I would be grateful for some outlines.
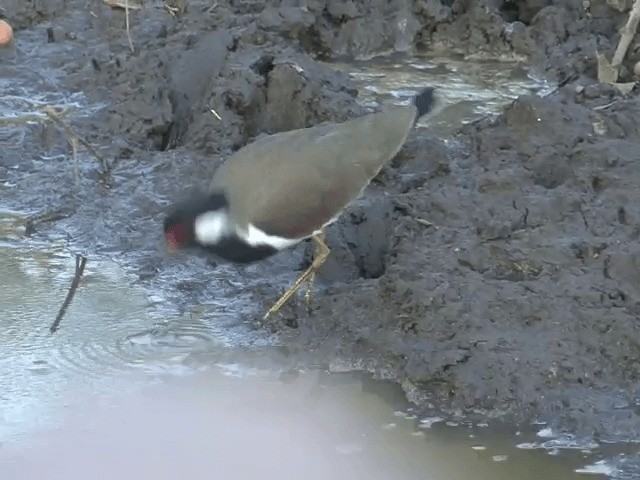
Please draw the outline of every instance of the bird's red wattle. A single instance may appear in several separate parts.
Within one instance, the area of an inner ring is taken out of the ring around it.
[[[186,239],[186,233],[185,228],[183,224],[178,224],[171,226],[165,234],[166,241],[168,246],[169,250],[175,250],[185,243]]]

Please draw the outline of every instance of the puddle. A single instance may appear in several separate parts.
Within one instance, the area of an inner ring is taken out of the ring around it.
[[[99,469],[108,469],[110,475],[124,480],[137,478],[170,479],[179,474],[191,479],[218,478],[394,479],[401,480],[435,479],[460,480],[483,478],[499,480],[553,480],[601,478],[588,452],[582,451],[560,456],[516,449],[511,435],[502,436],[481,427],[470,428],[450,422],[423,428],[415,418],[394,410],[391,398],[400,393],[385,391],[385,385],[360,379],[355,375],[332,375],[319,372],[301,372],[284,378],[266,364],[262,368],[238,369],[219,363],[208,370],[188,377],[172,376],[143,376],[119,375],[110,379],[111,393],[98,396],[85,385],[70,383],[62,397],[67,402],[63,420],[56,428],[36,428],[28,443],[20,446],[4,445],[0,452],[3,479],[64,478],[70,480],[92,477]]]
[[[184,355],[224,345],[224,335],[216,336],[217,327],[194,316],[174,317],[169,321],[162,321],[155,317],[147,299],[134,284],[134,279],[121,270],[114,261],[89,261],[77,292],[61,323],[60,330],[52,335],[49,329],[66,295],[74,273],[75,260],[62,245],[52,245],[45,251],[18,244],[14,228],[19,222],[19,216],[8,216],[6,212],[0,219],[0,283],[2,293],[0,297],[0,364],[0,443],[11,440],[21,433],[54,417],[59,406],[62,394],[69,382],[87,381],[96,392],[109,392],[112,388],[110,376],[131,371],[167,371],[180,372],[187,368],[179,362]]]
[[[412,57],[409,61],[406,57],[391,56],[359,62],[331,64],[336,68],[349,74],[359,87],[359,100],[363,105],[376,106],[390,96],[402,101],[414,95],[416,90],[431,85],[436,86],[440,102],[436,106],[433,114],[418,122],[418,126],[427,126],[432,134],[443,138],[451,138],[462,124],[472,122],[488,115],[498,115],[505,105],[524,94],[536,92],[544,93],[552,88],[546,82],[532,78],[517,62],[501,62],[432,57]]]

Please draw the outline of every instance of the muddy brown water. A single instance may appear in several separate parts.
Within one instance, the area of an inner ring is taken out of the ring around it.
[[[175,478],[175,467],[191,478],[210,478],[211,472],[237,478],[269,478],[520,479],[565,479],[615,476],[616,468],[604,459],[621,452],[591,442],[558,435],[539,424],[529,432],[502,431],[483,424],[445,421],[437,417],[415,418],[398,389],[354,374],[335,374],[290,368],[285,350],[274,347],[272,340],[235,324],[233,306],[214,303],[185,311],[173,308],[161,292],[145,289],[117,261],[91,258],[84,279],[58,333],[51,335],[47,332],[71,280],[74,260],[63,237],[40,243],[22,238],[25,212],[4,210],[0,214],[0,281],[2,285],[0,331],[0,461],[3,479],[52,478],[85,478],[104,468],[119,478]],[[365,88],[361,100],[368,104],[406,95],[429,78],[440,84],[448,107],[440,108],[429,126],[446,138],[457,124],[497,112],[504,103],[529,90],[544,88],[512,65],[434,58],[405,63],[393,59],[334,66],[347,71]],[[33,87],[51,92],[35,102],[82,106],[82,96],[56,96],[55,81],[32,71],[13,71],[14,77],[4,76],[3,86],[9,88],[2,114],[25,114],[34,110]],[[21,129],[2,128],[0,139],[4,147],[15,147]],[[4,181],[1,188],[11,190],[11,183]]]

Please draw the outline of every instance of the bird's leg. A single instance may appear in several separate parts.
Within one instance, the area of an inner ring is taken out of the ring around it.
[[[324,233],[322,232],[311,238],[316,244],[316,251],[311,265],[295,282],[290,289],[285,292],[279,299],[266,313],[263,318],[266,319],[273,313],[277,312],[302,285],[304,282],[308,282],[315,273],[319,267],[323,264],[330,253],[330,250],[324,242]]]
[[[312,260],[314,260],[322,255],[323,250],[324,248],[327,252],[330,251],[326,245],[325,240],[325,232],[323,228],[314,238],[314,247],[312,255]],[[321,265],[321,264],[312,271],[307,281],[307,290],[305,295],[307,310],[311,313],[311,300],[312,302],[314,284],[317,270]],[[328,252],[327,254],[322,261],[323,264],[328,254]]]

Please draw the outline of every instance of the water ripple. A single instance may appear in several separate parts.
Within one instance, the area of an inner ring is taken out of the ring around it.
[[[52,335],[49,328],[68,290],[75,268],[75,257],[60,244],[45,251],[27,246],[18,229],[25,221],[18,212],[4,212],[0,213],[0,240],[0,268],[4,284],[0,298],[0,354],[0,384],[2,388],[0,401],[0,443],[5,436],[14,437],[46,419],[50,421],[60,409],[66,385],[79,382],[89,386],[95,392],[108,392],[113,386],[113,379],[118,373],[142,372],[154,375],[184,375],[199,371],[204,365],[193,361],[191,354],[212,352],[223,349],[226,343],[224,330],[232,321],[232,315],[227,313],[216,315],[216,305],[200,306],[200,314],[167,313],[163,297],[151,302],[135,284],[136,278],[125,273],[115,262],[90,259],[81,282],[57,332]]]

